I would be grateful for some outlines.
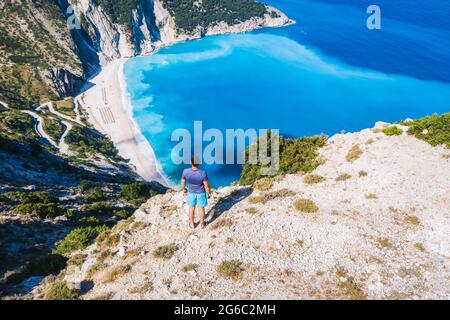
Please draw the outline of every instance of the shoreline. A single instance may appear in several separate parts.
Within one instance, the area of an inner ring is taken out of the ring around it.
[[[123,65],[129,59],[125,58],[121,58],[113,61],[104,66],[98,74],[88,82],[94,85],[93,86],[75,98],[89,114],[88,122],[101,132],[109,137],[119,151],[119,155],[128,160],[136,173],[145,180],[158,182],[168,187],[173,186],[164,175],[160,164],[150,144],[143,135],[134,119],[132,112],[132,108],[123,73]]]
[[[123,158],[128,160],[135,172],[144,180],[157,182],[169,188],[174,188],[175,184],[167,178],[159,161],[150,143],[142,133],[133,115],[133,109],[123,70],[124,63],[133,57],[123,57],[111,61],[101,67],[98,73],[85,83],[93,85],[78,94],[75,98],[89,115],[88,122],[95,128],[110,138]],[[254,25],[254,19],[239,25],[231,26],[218,25],[203,36],[184,39],[182,37],[166,43],[162,42],[158,43],[152,51],[139,56],[146,56],[153,55],[163,48],[183,42],[202,39],[204,37],[225,34],[232,34],[248,32],[263,28],[271,28],[284,27],[297,23],[293,20],[289,20],[280,10],[269,7],[282,15],[274,21],[264,21],[263,25],[259,24]]]

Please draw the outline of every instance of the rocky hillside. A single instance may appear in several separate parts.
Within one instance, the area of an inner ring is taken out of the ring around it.
[[[0,100],[13,107],[28,108],[40,102],[46,102],[73,95],[83,86],[86,78],[98,71],[99,67],[114,59],[152,52],[156,49],[176,42],[199,38],[205,35],[247,31],[266,26],[281,26],[292,22],[284,14],[273,8],[257,3],[253,0],[239,0],[223,1],[215,0],[193,1],[153,0],[5,0],[0,3],[1,17],[0,22]]]
[[[191,231],[188,227],[184,195],[172,192],[152,198],[131,217],[97,238],[96,243],[85,250],[72,253],[70,266],[56,278],[47,278],[42,286],[33,292],[34,297],[51,299],[74,298],[93,299],[308,299],[447,299],[450,295],[448,262],[450,257],[449,229],[450,223],[450,199],[448,195],[450,176],[449,114],[393,126],[382,123],[361,132],[334,136],[318,149],[316,169],[304,174],[290,174],[259,180],[251,186],[237,186],[216,190],[208,210],[208,228]]]

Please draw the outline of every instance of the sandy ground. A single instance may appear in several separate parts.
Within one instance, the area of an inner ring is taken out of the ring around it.
[[[89,81],[93,86],[89,89],[77,97],[76,99],[89,114],[89,122],[98,130],[110,137],[119,151],[119,154],[124,158],[129,160],[137,174],[149,181],[156,181],[165,185],[169,185],[168,184],[162,173],[159,163],[149,143],[142,135],[132,116],[127,97],[123,93],[125,89],[122,80],[122,67],[127,59],[120,59],[112,62],[103,68],[103,70],[94,78]]]

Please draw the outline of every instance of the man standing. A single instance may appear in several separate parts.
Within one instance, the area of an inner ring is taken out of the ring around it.
[[[202,230],[206,227],[205,218],[205,208],[208,204],[208,200],[211,196],[211,191],[208,179],[207,173],[204,171],[199,169],[199,163],[194,156],[191,160],[192,167],[183,171],[182,180],[182,189],[184,193],[188,192],[189,218],[189,226],[193,229],[195,229],[194,216],[195,218],[195,210],[197,207],[200,211],[200,225]],[[186,191],[186,184],[187,183],[188,188]]]

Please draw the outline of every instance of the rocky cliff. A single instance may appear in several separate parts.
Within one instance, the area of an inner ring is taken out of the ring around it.
[[[28,107],[39,102],[51,100],[72,95],[80,89],[87,78],[113,59],[151,53],[158,48],[178,42],[221,33],[242,32],[264,27],[282,26],[292,22],[282,13],[276,9],[259,4],[252,0],[238,0],[223,2],[214,0],[177,2],[172,0],[48,0],[6,0],[0,3],[2,14],[0,21],[0,65],[2,72],[0,79],[0,99],[14,107]],[[187,20],[190,27],[182,29]]]
[[[189,230],[183,193],[172,192],[152,198],[131,217],[97,239],[96,243],[85,250],[72,253],[72,257],[79,257],[57,278],[48,278],[44,286],[34,291],[35,297],[52,297],[52,289],[64,287],[68,293],[81,292],[83,299],[404,299],[447,299],[449,295],[448,278],[450,203],[447,193],[450,170],[449,149],[441,146],[434,147],[405,133],[408,127],[380,123],[374,128],[351,134],[340,134],[333,137],[320,150],[320,156],[325,162],[309,175],[294,174],[259,181],[251,187],[228,187],[215,191],[208,210],[208,227],[204,230]]]

